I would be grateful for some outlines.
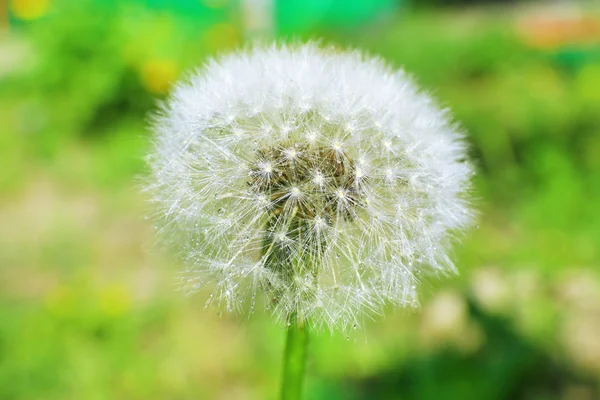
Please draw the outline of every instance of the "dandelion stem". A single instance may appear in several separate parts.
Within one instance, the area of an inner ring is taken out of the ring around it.
[[[294,312],[289,318],[286,337],[286,344],[283,363],[283,376],[281,386],[281,400],[300,400],[302,395],[302,390],[305,372],[308,338],[308,333],[306,325],[302,319]]]

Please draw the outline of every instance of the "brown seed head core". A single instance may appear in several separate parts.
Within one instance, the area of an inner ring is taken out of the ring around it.
[[[257,152],[256,162],[250,167],[248,183],[252,190],[265,196],[270,203],[273,214],[278,215],[288,209],[294,209],[295,217],[304,220],[319,218],[330,223],[337,218],[356,219],[356,206],[359,205],[360,197],[354,162],[345,150],[307,144],[285,144],[261,149]]]

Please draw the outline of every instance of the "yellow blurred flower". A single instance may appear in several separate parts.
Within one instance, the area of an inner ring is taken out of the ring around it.
[[[166,59],[153,59],[155,60],[150,60],[143,64],[140,71],[142,83],[145,88],[152,93],[157,94],[163,94],[169,91],[171,83],[175,81],[179,73],[179,69],[177,65],[174,61]]]
[[[131,296],[128,288],[121,284],[113,284],[102,288],[99,294],[99,305],[102,313],[109,316],[118,316],[127,312],[131,307]]]
[[[49,0],[11,0],[11,9],[12,13],[16,18],[24,20],[33,20],[41,17],[45,15],[48,10],[49,6]]]

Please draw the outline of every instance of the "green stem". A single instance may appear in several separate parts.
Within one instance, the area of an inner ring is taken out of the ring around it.
[[[290,316],[287,330],[286,345],[284,356],[283,376],[281,390],[281,400],[300,400],[302,395],[302,390],[305,371],[307,350],[308,338],[308,332],[305,323],[295,313]]]

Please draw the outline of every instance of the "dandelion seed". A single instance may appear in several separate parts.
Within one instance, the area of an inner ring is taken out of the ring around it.
[[[234,127],[232,130],[233,134],[238,137],[242,137],[244,135],[244,131],[238,127]]]
[[[273,169],[272,164],[267,162],[262,165],[262,170],[267,174],[269,174],[273,172]]]
[[[148,159],[151,170],[148,189],[159,212],[157,228],[162,237],[173,242],[188,265],[186,292],[210,285],[214,288],[209,304],[226,310],[254,312],[257,294],[264,294],[267,310],[286,324],[295,312],[314,327],[356,329],[365,314],[382,312],[385,303],[416,307],[418,282],[425,276],[455,271],[448,254],[452,239],[471,224],[472,214],[468,199],[472,169],[466,162],[466,147],[458,127],[401,71],[395,71],[379,60],[366,59],[359,53],[343,53],[311,45],[258,48],[219,57],[177,86],[154,123],[155,145]]]
[[[321,173],[317,172],[314,175],[313,182],[319,186],[322,186],[324,183],[324,177]]]
[[[316,141],[318,134],[314,131],[308,131],[306,134],[306,135],[308,142],[312,144],[313,143]]]
[[[296,149],[292,148],[293,149],[288,149],[284,151],[285,157],[287,160],[291,161],[295,159],[298,155],[298,151]]]

